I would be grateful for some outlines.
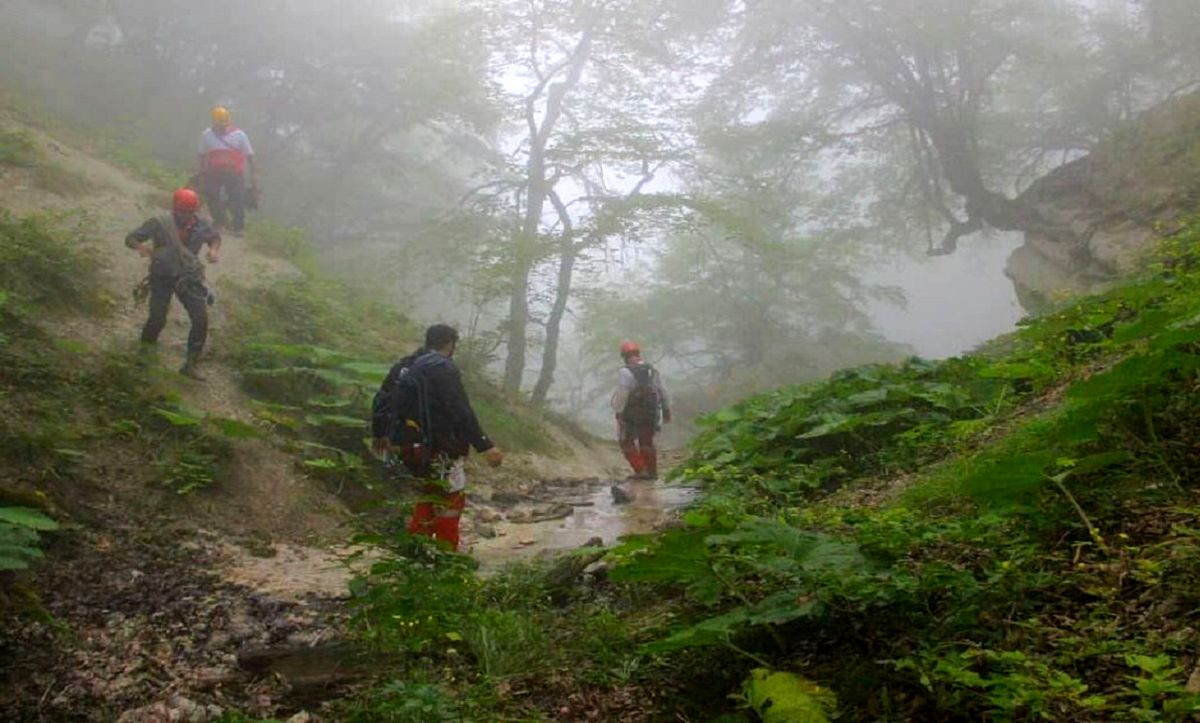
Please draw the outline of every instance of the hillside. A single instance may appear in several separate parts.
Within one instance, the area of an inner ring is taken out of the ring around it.
[[[1200,605],[1200,549],[1196,393],[1200,364],[1200,219],[1181,206],[1168,242],[1149,250],[1102,294],[1065,302],[969,357],[847,369],[825,382],[763,394],[710,416],[677,477],[704,489],[678,526],[658,534],[627,539],[602,557],[585,555],[551,570],[520,570],[481,584],[447,561],[430,570],[397,560],[368,580],[361,627],[375,649],[407,651],[385,683],[339,709],[352,720],[682,720],[763,721],[1192,720],[1200,710],[1200,635],[1194,618]]]
[[[137,316],[121,310],[119,264],[97,265],[94,244],[65,219],[5,216],[2,247],[4,420],[5,503],[30,509],[1,518],[27,558],[41,533],[48,553],[35,574],[8,586],[8,606],[29,610],[2,638],[8,671],[0,701],[26,719],[247,721],[277,719],[355,721],[773,721],[1190,720],[1200,713],[1200,527],[1200,430],[1200,212],[1181,190],[1171,233],[1099,294],[1064,302],[969,357],[845,369],[824,382],[761,394],[709,416],[675,478],[701,490],[678,520],[652,513],[690,501],[685,488],[644,487],[624,520],[649,511],[652,519],[558,558],[477,573],[478,562],[398,534],[378,505],[392,503],[355,449],[361,433],[348,413],[404,319],[308,272],[301,242],[285,230],[261,227],[241,254],[220,285],[224,312],[211,386],[199,388],[169,372],[176,358],[139,366],[124,342]],[[557,494],[562,506],[600,510],[608,489],[539,476],[530,461],[503,489],[481,491],[491,502]],[[515,444],[540,420],[476,387],[494,423]],[[363,531],[351,574],[311,562],[347,544],[351,529]],[[36,193],[36,167],[20,167],[0,180],[14,197]],[[1114,191],[1122,215],[1136,214],[1138,201]],[[587,457],[580,452],[559,464],[586,473]],[[386,319],[386,325],[347,325],[345,318]],[[128,221],[103,215],[84,230]],[[496,510],[487,505],[472,515],[486,525]],[[587,518],[571,512],[560,533]],[[348,583],[350,604],[334,597]]]
[[[172,174],[142,155],[94,144],[83,133],[43,127],[11,107],[0,112],[0,405],[0,612],[8,621],[0,638],[0,706],[28,719],[110,718],[135,708],[219,687],[239,652],[255,645],[307,644],[334,635],[353,572],[340,559],[363,548],[351,540],[403,514],[375,511],[408,494],[365,455],[364,406],[390,361],[417,347],[418,328],[402,315],[321,272],[301,233],[260,220],[244,239],[226,238],[220,263],[209,267],[208,278],[218,292],[202,384],[175,374],[182,360],[187,318],[176,305],[156,356],[139,353],[136,337],[147,311],[130,294],[145,273],[145,261],[124,247],[123,236],[168,202]],[[619,454],[563,424],[506,399],[483,376],[471,375],[470,386],[485,427],[513,454],[499,474],[473,470],[477,502],[503,520],[486,502],[495,491],[526,492],[542,480],[600,478],[619,462]],[[238,686],[236,692],[217,692],[213,704],[255,696],[271,707],[275,689]],[[467,523],[468,545],[481,539]],[[153,711],[128,720],[158,720]],[[33,565],[36,575],[11,571]]]

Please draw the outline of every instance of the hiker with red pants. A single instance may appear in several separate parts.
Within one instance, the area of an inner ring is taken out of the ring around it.
[[[205,273],[199,255],[205,245],[209,248],[206,255],[209,263],[218,263],[222,238],[198,213],[200,200],[195,191],[189,188],[180,188],[173,193],[172,212],[150,218],[126,237],[125,245],[150,261],[149,274],[140,286],[149,299],[149,314],[140,336],[145,348],[153,348],[165,325],[172,298],[178,298],[188,314],[190,323],[186,360],[179,373],[198,381],[204,381],[197,369],[207,336],[208,324],[207,306],[213,303],[214,297],[205,284]]]
[[[212,125],[201,133],[198,152],[198,181],[218,231],[226,227],[226,210],[232,215],[232,233],[239,236],[244,228],[247,196],[246,171],[250,174],[250,195],[257,198],[258,188],[254,151],[246,133],[233,125],[230,111],[226,107],[218,106],[211,111]]]
[[[661,423],[669,423],[671,419],[670,399],[659,374],[651,365],[642,360],[640,346],[633,342],[624,342],[619,350],[626,366],[619,371],[617,387],[612,396],[611,404],[618,425],[620,447],[633,471],[632,478],[652,480],[658,477],[655,435],[661,428]]]
[[[372,418],[373,450],[381,457],[396,456],[413,476],[424,480],[421,499],[415,506],[407,528],[410,534],[429,536],[444,542],[453,550],[457,550],[460,539],[460,522],[466,499],[465,461],[471,447],[484,455],[489,466],[499,467],[505,455],[484,433],[469,402],[459,370],[453,359],[459,337],[458,332],[450,326],[439,324],[426,330],[425,346],[393,366],[375,397]]]

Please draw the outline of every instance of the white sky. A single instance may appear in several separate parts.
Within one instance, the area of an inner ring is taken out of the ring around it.
[[[1018,302],[1012,282],[1003,274],[1007,258],[1021,243],[1020,234],[996,234],[989,237],[972,236],[962,240],[957,252],[948,256],[916,259],[900,254],[863,274],[865,282],[900,286],[908,300],[907,306],[901,307],[879,300],[868,305],[868,312],[879,330],[889,339],[911,345],[924,358],[942,358],[960,354],[1012,329],[1025,314]]]

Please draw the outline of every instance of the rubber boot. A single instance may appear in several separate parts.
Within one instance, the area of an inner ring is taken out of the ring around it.
[[[457,552],[460,540],[460,525],[461,517],[458,513],[452,516],[446,515],[438,515],[433,522],[433,537],[438,540],[448,543],[451,550]]]
[[[643,473],[644,463],[641,453],[636,450],[626,450],[624,455],[632,470],[631,478],[637,478]]]
[[[179,370],[180,374],[193,380],[203,382],[206,378],[200,374],[198,370],[198,356],[189,353],[185,362]]]
[[[658,480],[657,463],[657,455],[656,448],[643,448],[642,453],[642,458],[644,463],[644,467],[642,475],[643,479],[650,480]]]
[[[434,527],[435,513],[432,503],[426,502],[419,502],[414,507],[406,529],[409,534],[417,535],[432,536],[434,533]]]

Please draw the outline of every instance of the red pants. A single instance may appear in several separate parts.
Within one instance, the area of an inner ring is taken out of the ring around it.
[[[621,426],[620,447],[635,474],[648,473],[657,477],[657,456],[654,441],[656,430],[653,425],[638,425],[623,423]]]
[[[411,534],[428,536],[447,542],[451,550],[457,551],[460,539],[460,522],[466,499],[464,492],[448,492],[435,484],[428,484],[422,488],[422,500],[415,505],[406,530]]]

